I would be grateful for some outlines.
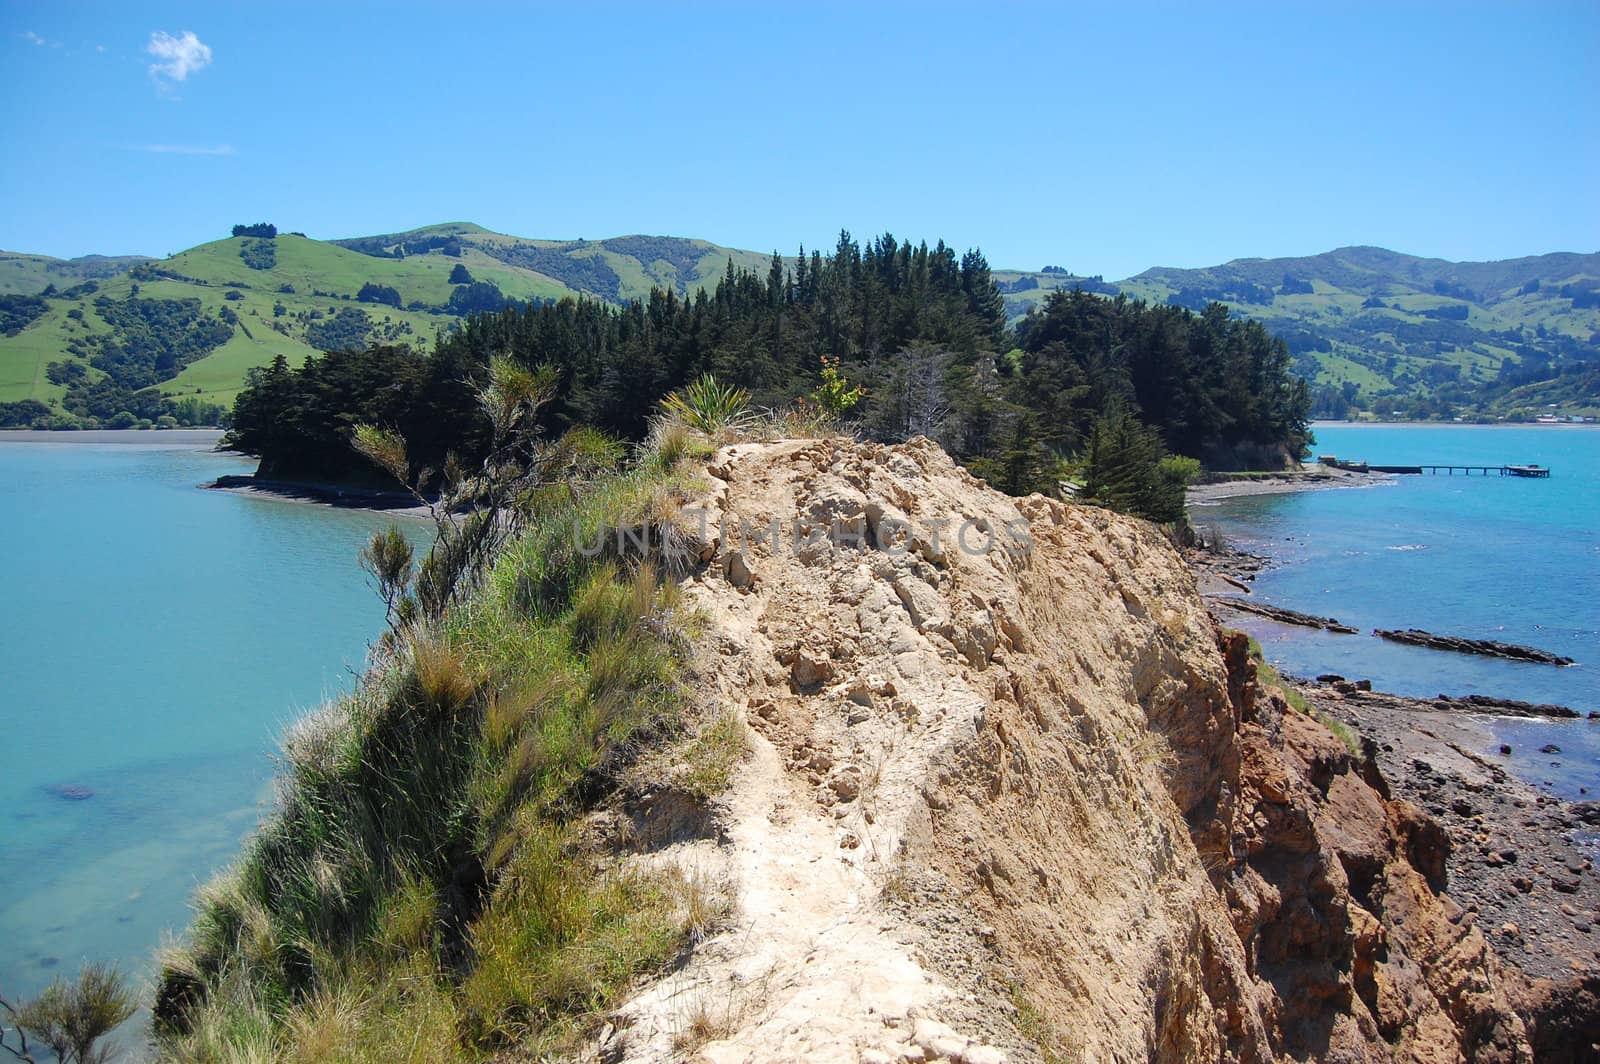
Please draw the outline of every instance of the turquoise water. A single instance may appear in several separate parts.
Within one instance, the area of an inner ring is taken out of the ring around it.
[[[1405,476],[1380,486],[1235,499],[1193,510],[1196,524],[1215,525],[1229,542],[1282,563],[1258,576],[1254,589],[1261,599],[1300,611],[1338,618],[1361,629],[1418,627],[1432,632],[1529,644],[1575,658],[1578,666],[1558,668],[1412,648],[1363,636],[1339,636],[1251,620],[1239,625],[1259,637],[1271,661],[1299,676],[1328,672],[1372,680],[1379,689],[1420,697],[1477,692],[1600,712],[1600,431],[1588,428],[1532,427],[1317,425],[1314,451],[1377,464],[1541,464],[1553,470],[1549,480],[1472,476]],[[1490,722],[1513,748],[1512,770],[1569,797],[1600,794],[1600,722]],[[1547,742],[1562,747],[1560,756],[1536,753]]]
[[[382,608],[355,561],[359,544],[385,518],[196,488],[222,474],[250,471],[243,460],[178,446],[0,443],[0,567],[5,595],[0,618],[0,724],[5,746],[0,799],[0,990],[25,994],[90,958],[120,960],[125,970],[144,973],[164,931],[182,929],[193,889],[231,858],[267,803],[278,736],[288,721],[353,683],[369,641],[382,628]]]

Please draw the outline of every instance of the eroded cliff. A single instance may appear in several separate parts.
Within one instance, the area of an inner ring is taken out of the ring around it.
[[[709,463],[711,490],[678,524],[705,564],[684,589],[708,623],[698,670],[702,696],[744,732],[748,748],[725,794],[705,809],[667,785],[635,797],[627,837],[640,862],[676,864],[729,899],[728,915],[675,972],[641,989],[614,1017],[597,1048],[603,1059],[810,1060],[1531,1060],[1526,1028],[1506,1003],[1509,982],[1481,934],[1442,891],[1444,835],[1419,809],[1390,797],[1375,769],[1322,726],[1256,686],[1244,641],[1214,627],[1179,556],[1151,525],[1038,496],[1015,501],[980,484],[925,439],[892,448],[835,440],[732,445]]]

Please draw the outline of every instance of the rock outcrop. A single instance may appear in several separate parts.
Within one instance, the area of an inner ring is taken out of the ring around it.
[[[710,813],[716,828],[694,834],[641,830],[640,862],[674,863],[735,899],[727,926],[701,941],[680,969],[644,987],[613,1018],[597,1051],[605,1060],[1118,1061],[1152,1060],[1531,1061],[1529,1032],[1510,1004],[1508,977],[1472,920],[1444,894],[1446,835],[1415,805],[1390,798],[1377,769],[1319,724],[1257,687],[1243,638],[1217,631],[1182,560],[1154,527],[1089,507],[993,492],[921,438],[895,448],[834,440],[732,445],[712,459],[703,511],[679,519],[704,564],[684,583],[685,599],[707,619],[700,673],[704,694],[747,725],[749,751]]]
[[[1498,641],[1438,635],[1417,629],[1392,630],[1374,629],[1373,634],[1386,640],[1454,652],[1496,657],[1503,659],[1564,666],[1575,665],[1574,659],[1532,647]]]
[[[1330,617],[1321,617],[1267,604],[1239,598],[1235,596],[1219,596],[1213,600],[1213,605],[1221,608],[1254,614],[1282,623],[1328,631],[1338,634],[1358,634],[1358,629]]]

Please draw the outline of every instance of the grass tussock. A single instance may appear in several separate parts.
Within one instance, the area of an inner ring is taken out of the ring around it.
[[[658,969],[720,919],[714,892],[671,873],[630,871],[586,842],[580,825],[648,747],[684,738],[682,666],[694,625],[669,578],[676,544],[663,526],[688,485],[673,443],[660,457],[574,493],[549,493],[476,585],[436,621],[411,627],[355,693],[295,727],[286,739],[278,807],[234,866],[200,891],[188,936],[165,953],[155,1012],[159,1053],[177,1061],[330,1060],[478,1060],[506,1053],[559,1053],[640,976]],[[718,721],[702,732],[709,790],[723,785],[735,754],[731,733]],[[642,540],[608,538],[619,528],[652,532]]]
[[[1056,1028],[1045,1011],[1038,1007],[1020,984],[1011,982],[1009,989],[1011,1002],[1015,1010],[1014,1019],[1018,1031],[1038,1048],[1040,1059],[1046,1064],[1064,1064],[1082,1059],[1084,1054],[1075,1041]]]
[[[711,374],[705,374],[697,380],[670,393],[660,402],[662,414],[667,420],[678,423],[719,441],[735,437],[740,429],[748,426],[754,418],[749,409],[750,396],[747,390],[737,386],[720,385]]]
[[[752,429],[753,436],[766,441],[785,439],[822,439],[851,433],[838,416],[829,413],[819,405],[803,398],[784,407],[766,411],[760,421]]]

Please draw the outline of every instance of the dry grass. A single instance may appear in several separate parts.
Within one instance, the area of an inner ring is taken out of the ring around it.
[[[677,1017],[672,1038],[672,1051],[686,1058],[706,1044],[728,1037],[737,1029],[734,997],[731,988],[724,994],[715,994],[708,987],[689,992],[682,1013]]]
[[[679,907],[679,921],[691,945],[703,942],[728,926],[735,912],[734,891],[732,885],[726,878],[715,875],[703,869],[685,869],[675,866],[665,875],[668,888]]]
[[[706,724],[684,749],[681,758],[683,768],[679,777],[682,786],[697,799],[706,800],[724,792],[730,784],[734,769],[748,751],[748,742],[744,725],[735,711],[724,710]]]
[[[903,861],[895,861],[886,864],[883,868],[879,882],[880,899],[889,904],[900,906],[909,905],[915,901],[915,893],[911,875]]]
[[[414,638],[411,644],[413,669],[421,699],[425,707],[441,713],[454,714],[467,704],[477,692],[478,680],[472,674],[462,657],[453,650],[443,638],[424,634]]]
[[[1034,1003],[1020,984],[1012,983],[1009,988],[1011,1002],[1016,1010],[1015,1023],[1020,1033],[1038,1047],[1041,1061],[1045,1064],[1076,1064],[1084,1058],[1081,1049],[1071,1044],[1070,1039],[1054,1025],[1046,1014]]]
[[[838,418],[829,415],[817,404],[801,398],[787,407],[765,410],[757,421],[747,429],[747,435],[763,442],[787,439],[825,439],[845,434],[846,430]]]

